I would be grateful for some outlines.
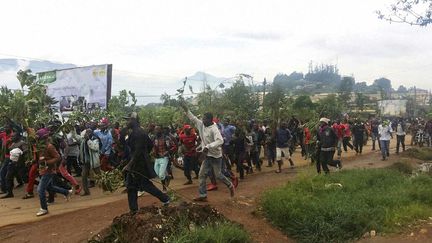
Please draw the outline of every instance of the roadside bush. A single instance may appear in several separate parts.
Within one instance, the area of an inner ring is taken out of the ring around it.
[[[414,169],[414,168],[411,163],[410,163],[407,161],[400,161],[393,164],[388,168],[393,169],[394,169],[404,174],[411,175],[413,173]]]
[[[422,147],[423,148],[414,147],[408,149],[402,153],[402,156],[406,157],[413,158],[421,160],[426,161],[432,160],[432,148]]]
[[[281,188],[274,189],[265,193],[262,199],[262,205],[265,213],[269,220],[287,234],[301,242],[345,242],[361,238],[367,231],[374,230],[383,233],[398,232],[405,226],[414,222],[419,219],[426,219],[432,215],[432,178],[423,175],[415,178],[411,178],[394,169],[375,169],[373,170],[351,170],[324,176],[304,177]]]
[[[181,230],[168,239],[167,242],[172,243],[232,243],[243,243],[252,242],[247,232],[238,225],[232,223],[226,222],[215,224],[208,224],[197,228],[192,230],[187,226],[183,227],[179,227]]]

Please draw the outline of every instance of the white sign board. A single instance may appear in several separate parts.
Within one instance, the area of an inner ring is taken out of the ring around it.
[[[95,66],[91,66],[67,69],[45,72],[37,74],[37,81],[42,84],[46,85],[48,95],[55,98],[58,102],[56,105],[61,112],[79,110],[106,109],[111,92],[112,65],[97,65]]]
[[[386,116],[405,116],[406,112],[407,102],[407,100],[380,100],[382,101],[378,101],[378,107],[380,111],[380,114]]]

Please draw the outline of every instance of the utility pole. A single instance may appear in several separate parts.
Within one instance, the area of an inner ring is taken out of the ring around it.
[[[416,86],[414,86],[414,104],[413,106],[414,110],[413,115],[414,113],[414,117],[417,117],[417,95]]]
[[[266,78],[264,78],[263,85],[263,90],[262,105],[264,111],[264,101],[266,93],[266,87],[267,83]]]

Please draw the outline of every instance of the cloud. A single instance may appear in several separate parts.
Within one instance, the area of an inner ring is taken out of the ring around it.
[[[271,32],[240,32],[230,35],[233,37],[243,39],[258,41],[274,41],[283,40],[285,37],[282,35],[277,33]]]

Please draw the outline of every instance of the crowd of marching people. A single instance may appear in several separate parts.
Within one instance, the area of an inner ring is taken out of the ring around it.
[[[138,210],[137,198],[144,191],[156,197],[166,206],[170,201],[167,190],[173,177],[173,166],[184,169],[185,185],[193,184],[193,179],[198,180],[198,196],[194,201],[207,202],[207,191],[217,188],[216,180],[220,180],[229,190],[230,196],[234,196],[238,183],[256,170],[260,172],[263,166],[274,167],[276,173],[280,173],[284,167],[284,161],[289,163],[289,168],[295,168],[296,164],[292,156],[295,151],[300,149],[302,158],[316,164],[317,172],[330,173],[329,165],[342,169],[342,153],[353,149],[358,155],[364,152],[363,147],[370,137],[373,150],[381,150],[382,159],[386,160],[390,156],[389,144],[392,137],[397,136],[396,154],[405,149],[405,136],[408,131],[415,135],[420,129],[432,136],[432,121],[411,123],[410,130],[404,119],[398,118],[391,121],[374,119],[365,120],[351,119],[346,115],[343,120],[320,118],[318,126],[309,126],[310,121],[297,119],[294,115],[288,120],[277,123],[269,121],[234,121],[224,117],[220,122],[210,113],[204,114],[201,119],[192,114],[186,105],[182,105],[186,116],[191,123],[174,125],[166,127],[155,124],[141,124],[137,113],[132,113],[123,120],[112,123],[105,117],[96,122],[92,121],[71,126],[62,126],[62,122],[55,120],[32,128],[23,126],[7,119],[0,132],[1,154],[0,180],[2,199],[14,197],[14,190],[25,190],[24,200],[38,196],[41,207],[36,216],[48,214],[48,205],[54,202],[56,194],[63,194],[67,201],[74,195],[87,196],[91,194],[90,188],[95,186],[95,175],[116,169],[123,170],[130,211],[134,212]],[[152,183],[157,181],[162,187],[162,191]],[[206,183],[206,178],[210,178],[210,184]]]

